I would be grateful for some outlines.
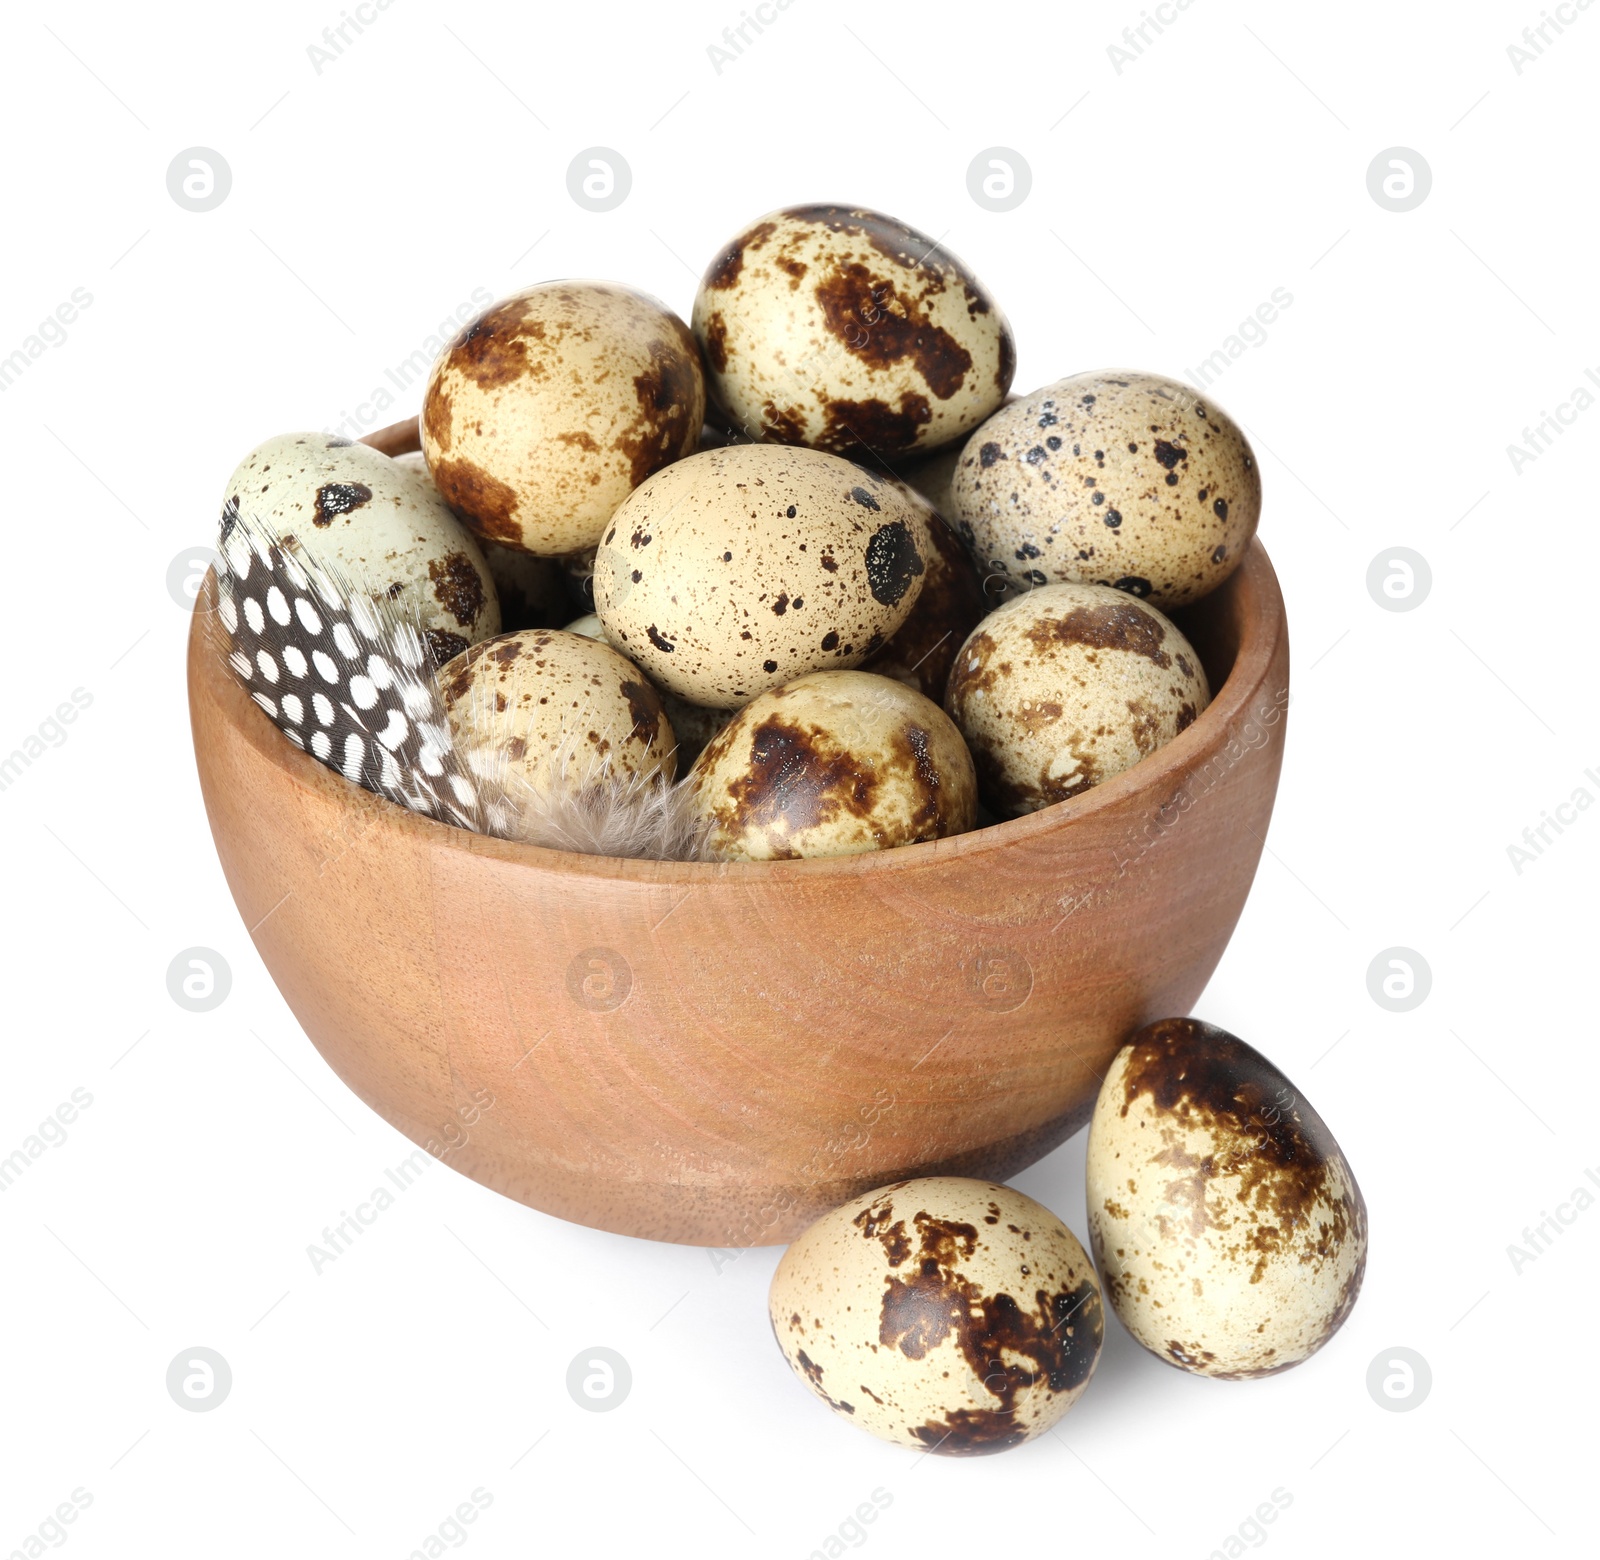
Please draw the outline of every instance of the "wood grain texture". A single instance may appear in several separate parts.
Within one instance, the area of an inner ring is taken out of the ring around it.
[[[407,812],[358,789],[290,745],[237,686],[217,649],[202,595],[191,633],[188,674],[195,751],[210,825],[237,908],[286,1001],[330,1065],[370,1107],[454,1168],[539,1210],[620,1233],[728,1248],[782,1241],[858,1192],[908,1176],[947,1172],[1006,1178],[1086,1124],[1105,1066],[1127,1035],[1149,1021],[1188,1012],[1221,957],[1257,868],[1281,765],[1288,692],[1288,641],[1281,594],[1266,554],[1255,543],[1231,581],[1179,617],[1219,691],[1206,713],[1171,744],[1093,791],[1035,814],[952,839],[839,860],[717,864],[641,862],[569,855],[470,835]]]

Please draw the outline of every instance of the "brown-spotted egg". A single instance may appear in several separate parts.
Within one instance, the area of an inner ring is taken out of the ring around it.
[[[677,742],[677,771],[684,774],[712,737],[726,726],[733,716],[733,710],[709,708],[694,704],[657,689]],[[565,631],[608,642],[603,625],[597,614],[590,613],[565,625]]]
[[[683,322],[657,300],[617,283],[561,280],[530,287],[490,307],[454,338],[433,366],[421,415],[422,449],[439,492],[457,515],[487,540],[554,558],[593,546],[617,505],[650,474],[695,448],[704,420],[705,390],[698,349]]]
[[[769,1293],[769,1314],[777,1341],[796,1376],[838,1415],[889,1442],[927,1452],[960,1456],[999,1452],[1045,1433],[1064,1416],[1084,1391],[1099,1358],[1103,1332],[1100,1291],[1088,1255],[1064,1223],[1034,1200],[1001,1183],[950,1177],[930,1177],[897,1183],[855,1199],[817,1221],[792,1243],[777,1266]]]
[[[737,427],[753,438],[846,453],[868,450],[881,457],[931,450],[964,436],[1003,402],[1015,370],[1015,347],[1009,324],[989,293],[970,270],[927,235],[881,212],[836,205],[805,205],[771,212],[736,236],[709,266],[695,299],[692,322],[707,363],[713,396]]]
[[[1028,591],[987,616],[958,651],[944,702],[971,748],[986,802],[1001,816],[1018,816],[1073,797],[1131,767],[1187,728],[1210,703],[1209,684],[1198,656],[1178,628],[1157,609],[1119,590],[1097,585],[1057,584]]]
[[[756,697],[710,740],[691,771],[695,808],[708,825],[709,853],[722,859],[770,859],[847,855],[966,833],[974,826],[978,795],[971,757],[953,723],[935,703],[900,682],[865,672],[816,672]]]
[[[507,772],[539,792],[589,783],[607,774],[676,775],[676,741],[656,691],[628,660],[608,645],[583,635],[555,630],[523,630],[476,645],[440,670],[440,685],[451,728],[480,772]]]
[[[567,613],[567,600],[559,570],[553,561],[479,538],[477,542],[493,579],[501,613],[500,631],[511,632],[525,628],[558,626]],[[409,472],[437,498],[437,491],[420,450],[393,456],[395,464]]]
[[[1254,455],[1242,430],[1214,402],[1178,381],[1132,370],[1079,374],[1044,387],[997,412],[966,442],[951,482],[952,519],[981,569],[1003,576],[1018,588],[1054,582],[1087,582],[1114,586],[1168,609],[1194,601],[1219,586],[1238,566],[1255,531],[1261,508],[1261,479]]]
[[[1086,1172],[1089,1230],[1107,1295],[1123,1324],[1142,1346],[1179,1369],[1227,1380],[1269,1375],[1298,1363],[1327,1343],[1349,1315],[1360,1288],[1366,1261],[1368,1224],[1365,1204],[1345,1156],[1321,1117],[1269,1060],[1230,1033],[1189,1017],[1150,1024],[1117,1054],[1103,1082],[1090,1127]]]
[[[607,526],[593,566],[595,606],[609,637],[661,687],[690,702],[714,708],[736,708],[758,694],[813,670],[856,667],[883,646],[903,623],[918,597],[924,574],[919,513],[903,489],[840,458],[811,450],[764,445],[737,445],[690,455],[650,477],[621,505]]]
[[[290,433],[265,441],[248,454],[231,475],[224,493],[224,509],[253,516],[320,565],[334,567],[356,586],[415,614],[436,666],[501,630],[500,606],[489,568],[476,541],[435,494],[387,455],[339,436],[319,433]]]

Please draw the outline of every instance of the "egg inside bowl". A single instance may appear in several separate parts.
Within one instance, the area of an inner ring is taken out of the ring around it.
[[[1064,803],[952,838],[850,857],[752,862],[656,862],[574,855],[471,834],[414,814],[352,785],[287,742],[231,676],[207,623],[210,586],[197,605],[187,661],[191,719],[201,786],[220,860],[245,925],[285,999],[328,1063],[371,1108],[453,1168],[547,1213],[624,1234],[731,1248],[786,1241],[820,1214],[877,1185],[935,1173],[1007,1178],[1087,1123],[1106,1065],[1133,1030],[1194,1005],[1232,933],[1259,860],[1281,766],[1288,698],[1288,636],[1281,593],[1265,551],[1257,543],[1221,588],[1173,616],[1204,662],[1214,700],[1190,727],[1130,769]],[[417,448],[414,423],[368,439],[389,455]]]

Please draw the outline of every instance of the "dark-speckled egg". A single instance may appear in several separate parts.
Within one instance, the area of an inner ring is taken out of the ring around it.
[[[455,513],[486,540],[554,558],[594,546],[614,510],[647,476],[696,448],[704,418],[705,389],[698,349],[685,324],[659,301],[618,283],[562,280],[533,286],[491,306],[450,341],[432,369],[421,414],[422,449],[437,489]]]
[[[776,1268],[769,1294],[769,1314],[778,1343],[796,1376],[838,1415],[892,1443],[949,1456],[999,1452],[1047,1432],[1080,1398],[1097,1364],[1104,1335],[1100,1292],[1089,1257],[1064,1222],[1034,1200],[1001,1183],[949,1177],[907,1180],[864,1195],[821,1218],[794,1241]]]
[[[440,669],[440,687],[452,731],[480,772],[513,774],[537,793],[583,787],[607,775],[661,775],[670,782],[676,773],[676,740],[657,693],[635,666],[609,645],[576,633],[538,629],[506,634],[475,646]]]
[[[885,644],[910,614],[924,580],[920,513],[898,481],[881,479],[834,455],[765,445],[737,445],[696,453],[649,478],[622,504],[606,528],[594,562],[594,603],[610,641],[641,666],[658,686],[694,704],[735,709],[756,695],[813,670],[856,667]]]
[[[319,564],[339,569],[355,586],[383,596],[420,625],[435,665],[442,665],[472,645],[501,632],[502,622],[496,587],[478,542],[416,474],[369,446],[324,433],[291,433],[269,439],[250,452],[231,475],[224,493],[224,514],[233,510],[264,523],[293,550],[302,550]]]
[[[1198,655],[1178,628],[1158,610],[1118,590],[1097,585],[1063,584],[1037,588],[1005,604],[982,621],[957,654],[944,701],[972,750],[987,804],[1002,816],[1017,816],[1071,798],[1125,770],[1184,731],[1210,703],[1209,683]]]
[[[1118,1053],[1104,1079],[1089,1133],[1086,1176],[1089,1230],[1107,1295],[1122,1323],[1142,1346],[1181,1370],[1230,1380],[1273,1374],[1300,1362],[1327,1343],[1349,1314],[1361,1285],[1367,1253],[1367,1210],[1347,1160],[1320,1116],[1273,1063],[1232,1034],[1192,1018],[1174,1018],[1149,1025]]]
[[[1113,585],[1167,609],[1195,601],[1220,585],[1238,566],[1258,524],[1262,497],[1260,472],[1245,433],[1215,403],[1178,381],[1134,370],[1079,374],[1044,387],[998,412],[968,439],[951,480],[952,518],[981,568],[1005,576],[1016,589],[1058,581]]]
[[[702,279],[691,318],[709,373],[713,396],[735,426],[753,438],[850,454],[866,449],[883,458],[929,451],[962,437],[1002,404],[1014,374],[1016,350],[1008,321],[975,274],[926,234],[879,212],[836,205],[805,205],[772,212],[742,231],[717,256]]]
[[[943,838],[970,830],[976,821],[977,789],[971,758],[957,728],[935,703],[900,682],[865,672],[819,672],[798,679],[753,700],[710,740],[691,771],[695,809],[708,825],[708,853],[722,859],[778,859],[848,855]]]

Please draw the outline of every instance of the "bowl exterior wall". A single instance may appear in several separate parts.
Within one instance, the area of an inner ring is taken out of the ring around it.
[[[1256,548],[1238,575],[1198,609],[1196,640],[1234,663],[1211,711],[1166,749],[1086,796],[977,834],[850,861],[718,865],[605,862],[483,840],[409,814],[351,786],[286,743],[232,681],[200,608],[190,643],[189,686],[197,761],[212,832],[236,905],[281,993],[329,1064],[369,1106],[446,1163],[504,1194],[563,1218],[631,1235],[732,1248],[787,1240],[819,1215],[867,1189],[906,1177],[950,1172],[1004,1178],[1041,1156],[1087,1122],[1106,1065],[1129,1033],[1155,1018],[1188,1012],[1217,964],[1245,901],[1268,824],[1282,756],[1289,668],[1281,600],[1267,558]]]

